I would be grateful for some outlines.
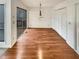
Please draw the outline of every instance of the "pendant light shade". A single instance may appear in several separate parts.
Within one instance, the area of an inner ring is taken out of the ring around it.
[[[40,1],[40,11],[38,12],[40,12],[39,16],[41,17],[42,16],[42,12],[41,8],[42,10],[42,5]]]
[[[42,16],[42,13],[40,9],[40,16]]]

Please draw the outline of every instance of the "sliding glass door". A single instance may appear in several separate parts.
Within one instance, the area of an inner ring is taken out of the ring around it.
[[[24,9],[17,7],[17,32],[18,36],[23,33],[23,32],[26,28],[27,24],[27,20],[26,22],[27,18],[27,11]]]
[[[4,42],[4,4],[0,4],[0,42]]]

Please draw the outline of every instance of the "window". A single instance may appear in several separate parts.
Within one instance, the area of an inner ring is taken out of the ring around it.
[[[4,42],[4,4],[0,4],[0,42]]]

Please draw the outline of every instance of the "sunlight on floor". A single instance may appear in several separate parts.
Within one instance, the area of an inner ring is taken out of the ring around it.
[[[43,55],[42,48],[40,46],[38,49],[38,59],[43,59]]]

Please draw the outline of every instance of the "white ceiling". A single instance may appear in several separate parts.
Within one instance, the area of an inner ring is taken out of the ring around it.
[[[65,0],[63,0],[21,0],[23,3],[29,7],[39,7],[40,3],[40,1],[41,1],[42,5],[42,7],[52,7],[61,2]]]

